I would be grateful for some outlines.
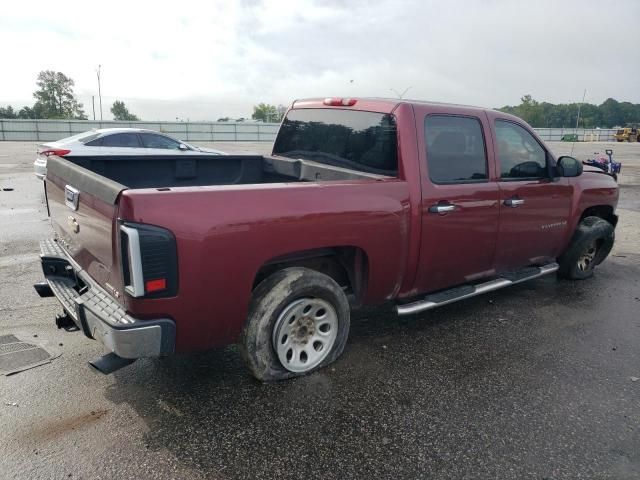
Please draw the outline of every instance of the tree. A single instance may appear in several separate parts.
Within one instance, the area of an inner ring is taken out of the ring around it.
[[[25,106],[18,111],[14,110],[12,106],[5,107],[0,107],[0,118],[5,119],[34,119],[39,118],[34,109],[30,107]]]
[[[37,113],[38,118],[71,119],[88,119],[82,109],[82,104],[78,102],[73,91],[74,81],[62,73],[46,70],[39,73],[36,83],[39,89],[32,94],[36,100],[33,110]]]
[[[122,121],[138,121],[139,119],[135,114],[130,113],[124,103],[124,102],[116,100],[111,108],[111,112],[113,115],[115,120]]]
[[[0,107],[0,118],[5,119],[14,119],[19,118],[17,114],[14,110],[12,106],[8,106],[6,107]]]
[[[576,103],[566,104],[552,104],[545,102],[539,103],[529,95],[521,97],[521,104],[516,106],[506,106],[498,110],[520,117],[534,127],[571,128],[575,127],[578,112],[580,108],[579,128],[592,128],[596,127],[609,128],[618,126],[633,125],[640,123],[640,104],[633,104],[629,102],[618,102],[610,97],[599,106],[587,103],[580,105]]]
[[[39,118],[35,109],[27,106],[24,106],[18,113],[18,118],[23,119],[34,119]]]
[[[261,103],[253,107],[252,119],[261,121],[266,122],[279,122],[281,119],[281,115],[278,111],[277,106]]]

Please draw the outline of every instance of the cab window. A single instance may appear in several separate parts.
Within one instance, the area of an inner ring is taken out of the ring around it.
[[[481,182],[486,182],[488,177],[486,152],[481,123],[477,118],[445,115],[430,115],[425,118],[425,134],[427,161],[430,180],[437,184],[451,184]]]
[[[512,122],[497,119],[495,125],[496,129],[497,151],[500,168],[501,180],[519,180],[536,179],[548,177],[547,162],[546,164],[547,155],[544,149],[529,132],[522,127]]]

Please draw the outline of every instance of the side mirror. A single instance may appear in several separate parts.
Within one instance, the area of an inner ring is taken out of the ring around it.
[[[189,150],[189,147],[184,144],[180,143],[178,148],[180,149],[178,150],[184,151]]]
[[[574,158],[569,156],[563,156],[558,159],[557,166],[558,173],[563,177],[576,177],[582,174],[583,170],[583,166],[581,162]]]

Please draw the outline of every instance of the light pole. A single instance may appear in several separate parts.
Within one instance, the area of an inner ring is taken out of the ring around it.
[[[577,130],[579,123],[580,115],[582,104],[584,104],[585,99],[587,90],[585,88],[583,95],[582,101],[579,105],[578,107],[578,111],[576,120],[576,124],[574,130],[574,138],[577,138]],[[572,145],[570,156],[571,155],[573,154],[574,145],[575,143],[575,139]]]
[[[400,93],[396,90],[394,88],[390,88],[390,91],[392,91],[397,95],[398,99],[402,99],[404,96],[408,91],[408,90],[412,88],[412,86],[408,86],[402,93]]]
[[[102,123],[103,117],[102,109],[101,92],[100,73],[101,65],[99,65],[97,71],[96,70],[98,83],[99,97],[99,102],[100,116],[100,120]]]

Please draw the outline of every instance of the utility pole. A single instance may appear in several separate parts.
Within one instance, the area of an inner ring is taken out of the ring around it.
[[[102,106],[101,93],[100,74],[101,65],[98,66],[97,75],[98,84],[99,96],[99,100],[100,118],[101,123],[103,119]]]
[[[92,95],[92,102],[93,118],[94,122],[96,120],[95,111],[95,96]]]
[[[585,100],[587,90],[585,88],[583,95],[582,102],[579,104],[575,128],[574,129],[574,133],[576,139],[577,137],[577,130],[579,123],[581,107]],[[571,154],[572,156],[575,142],[575,139],[572,144],[572,145],[570,156]]]
[[[579,105],[578,110],[576,122],[575,131],[577,131],[577,127],[578,129],[580,115],[581,107],[584,102],[586,95],[586,90],[585,88],[583,95],[582,101]]]

